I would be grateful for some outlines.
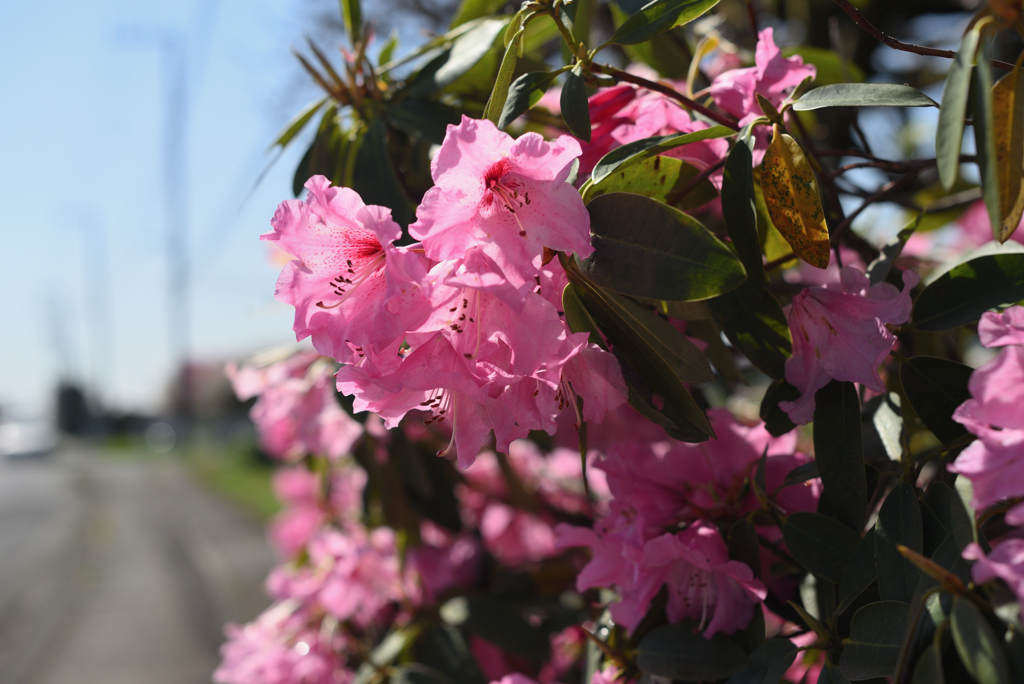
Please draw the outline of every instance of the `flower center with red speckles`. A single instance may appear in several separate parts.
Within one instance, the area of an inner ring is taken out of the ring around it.
[[[528,193],[524,193],[521,197],[517,189],[520,184],[514,180],[505,178],[512,171],[512,162],[507,157],[503,157],[488,168],[484,175],[485,194],[482,200],[483,204],[490,206],[496,197],[508,212],[512,215],[519,227],[519,236],[526,237],[525,229],[517,214],[517,209],[530,204],[530,199]]]

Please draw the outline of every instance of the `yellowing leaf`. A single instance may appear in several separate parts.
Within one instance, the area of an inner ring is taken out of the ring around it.
[[[999,205],[1000,209],[999,224],[999,234],[994,236],[1002,242],[1008,240],[1020,223],[1024,210],[1024,71],[1021,67],[1021,59],[1018,59],[1014,69],[995,84],[992,93]]]
[[[830,249],[828,231],[824,217],[814,173],[800,145],[790,136],[781,132],[780,128],[776,123],[773,127],[773,138],[760,166],[762,191],[767,209],[774,225],[790,245],[797,256],[813,266],[824,269],[829,265]]]

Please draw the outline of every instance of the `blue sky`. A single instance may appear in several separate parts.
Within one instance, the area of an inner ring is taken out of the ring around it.
[[[104,404],[127,410],[154,410],[164,398],[170,372],[161,147],[163,109],[160,52],[139,31],[179,30],[189,44],[188,174],[193,356],[206,360],[224,359],[290,340],[291,312],[272,297],[277,272],[257,236],[267,230],[276,204],[290,195],[290,175],[301,149],[285,154],[250,197],[253,182],[268,161],[267,145],[291,114],[317,95],[296,67],[288,48],[300,43],[313,13],[310,1],[231,0],[60,2],[0,4],[0,200],[3,210],[4,255],[0,281],[0,407],[26,412],[40,412],[50,403],[59,372],[94,382]]]

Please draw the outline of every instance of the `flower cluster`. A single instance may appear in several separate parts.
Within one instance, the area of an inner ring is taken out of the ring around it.
[[[411,410],[428,410],[434,423],[448,422],[460,466],[469,467],[492,429],[499,451],[531,430],[555,431],[555,421],[563,408],[578,411],[578,396],[588,420],[600,421],[604,413],[625,401],[625,386],[617,367],[602,360],[605,353],[587,341],[587,334],[573,334],[559,315],[565,276],[551,252],[571,252],[584,257],[590,254],[589,217],[577,192],[565,181],[581,148],[570,136],[548,143],[535,133],[514,140],[488,122],[464,118],[459,126],[451,126],[430,168],[436,185],[424,197],[408,233],[420,242],[402,247],[393,245],[402,232],[385,208],[365,205],[351,189],[330,187],[325,177],[314,177],[307,183],[308,199],[283,202],[272,220],[274,231],[263,236],[297,258],[284,269],[278,282],[277,298],[296,307],[294,331],[300,340],[309,336],[317,350],[345,364],[337,374],[338,389],[355,397],[355,409],[374,411],[392,428]],[[605,382],[584,382],[596,375]]]

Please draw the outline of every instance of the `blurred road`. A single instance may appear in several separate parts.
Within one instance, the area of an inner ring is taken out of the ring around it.
[[[67,447],[51,457],[0,462],[0,684],[198,684],[211,681],[224,621],[247,621],[268,604],[261,584],[273,561],[260,523],[195,483],[175,460],[150,454],[106,455],[88,446]]]

